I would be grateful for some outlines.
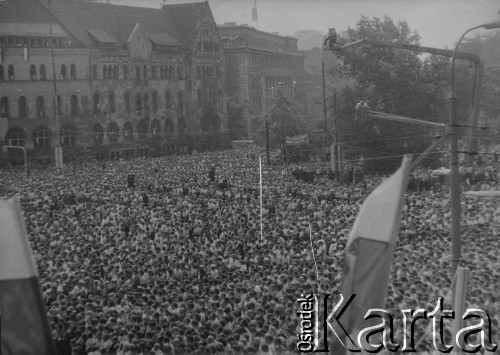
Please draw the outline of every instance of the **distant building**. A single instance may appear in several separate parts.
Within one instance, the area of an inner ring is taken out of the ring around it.
[[[278,90],[286,97],[303,107],[305,103],[302,84],[304,80],[304,55],[297,50],[297,39],[261,31],[246,25],[236,25],[236,23],[227,23],[218,27],[226,57],[227,92],[229,97],[237,95],[240,102],[247,103],[243,113],[244,119],[247,123],[247,134],[251,135],[264,120],[273,104]]]
[[[0,3],[0,115],[7,127],[6,140],[8,144],[25,146],[33,159],[51,159],[60,133],[65,159],[83,151],[101,157],[125,157],[175,151],[185,152],[189,149],[203,149],[226,130],[224,50],[208,2],[170,5],[157,9],[112,5],[85,1],[52,0],[53,23],[52,28],[56,97],[54,88],[48,0],[5,0]]]
[[[295,32],[294,36],[298,41],[298,50],[310,50],[316,47],[320,47],[322,44],[324,39],[324,35],[321,31],[309,29],[299,30]]]

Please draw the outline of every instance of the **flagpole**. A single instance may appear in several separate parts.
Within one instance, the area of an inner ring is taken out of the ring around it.
[[[262,159],[260,155],[259,158],[259,165],[260,185],[260,223],[261,241],[261,245],[263,242],[263,209],[262,190]]]

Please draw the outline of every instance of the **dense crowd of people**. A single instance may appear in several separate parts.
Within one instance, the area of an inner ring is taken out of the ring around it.
[[[5,169],[0,171],[4,196],[20,196],[29,236],[34,252],[51,327],[59,354],[295,354],[299,324],[296,299],[303,293],[318,292],[338,294],[341,279],[345,243],[362,202],[384,177],[367,176],[348,185],[322,175],[308,182],[293,177],[290,168],[262,163],[263,191],[263,224],[260,219],[259,148],[248,149],[99,163],[89,162],[58,172],[55,168],[33,169],[29,177],[23,177],[21,170]],[[405,200],[401,230],[394,260],[386,309],[409,309],[434,307],[438,296],[445,296],[451,285],[449,242],[450,217],[447,184],[431,189],[409,189]],[[488,311],[499,344],[500,296],[500,205],[498,200],[468,199],[462,199],[464,258],[463,265],[471,270],[468,305]],[[432,340],[422,336],[418,350],[432,350]],[[135,174],[135,188],[126,187],[128,174]],[[318,267],[320,277],[316,276],[310,240]],[[499,172],[499,165],[492,165],[492,175]],[[424,329],[418,329],[417,339],[424,334]]]

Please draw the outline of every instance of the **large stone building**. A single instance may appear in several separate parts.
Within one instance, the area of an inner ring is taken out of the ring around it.
[[[304,95],[304,55],[297,50],[297,39],[290,37],[264,32],[245,25],[237,25],[233,22],[218,26],[219,32],[226,55],[227,92],[229,98],[237,96],[240,103],[244,103],[243,118],[247,125],[247,136],[250,137],[269,112],[275,101],[277,89],[281,91],[284,96],[297,103],[298,107],[304,109],[305,102]]]
[[[79,151],[86,151],[98,156],[119,157],[194,149],[205,149],[215,135],[221,136],[226,131],[224,50],[208,2],[168,5],[160,9],[143,8],[103,4],[74,0],[51,0],[52,26],[51,31],[48,0],[2,0],[0,5],[0,132],[7,143],[26,147],[32,159],[52,158],[59,135],[66,159]]]

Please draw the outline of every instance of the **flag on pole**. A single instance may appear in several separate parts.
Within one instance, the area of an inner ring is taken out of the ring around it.
[[[18,199],[9,200],[0,200],[0,274],[1,350],[1,354],[25,354],[50,355],[57,354],[53,341],[40,288],[35,264],[32,252],[25,229]]]
[[[353,340],[357,338],[357,332],[373,324],[363,319],[368,309],[379,308],[384,308],[393,255],[400,226],[402,209],[411,161],[411,156],[405,156],[401,166],[397,171],[374,190],[367,198],[362,205],[349,236],[345,251],[342,290],[341,294],[347,299],[355,293],[356,296],[346,313],[342,316],[341,321]]]
[[[256,21],[258,20],[257,13],[257,0],[255,0],[254,3],[254,5],[252,9],[252,21]]]

